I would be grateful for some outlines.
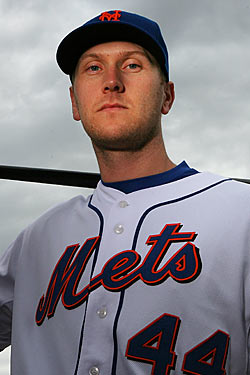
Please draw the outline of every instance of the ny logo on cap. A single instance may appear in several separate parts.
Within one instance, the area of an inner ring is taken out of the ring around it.
[[[105,19],[109,21],[119,21],[119,19],[121,16],[121,11],[119,10],[115,10],[117,11],[113,11],[116,13],[111,14],[107,12],[103,12],[99,18],[102,21],[106,20]]]

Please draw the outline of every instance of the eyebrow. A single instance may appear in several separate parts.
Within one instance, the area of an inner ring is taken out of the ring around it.
[[[144,49],[142,50],[144,51],[133,50],[135,51],[127,51],[121,52],[122,57],[129,57],[136,54],[138,55],[138,54],[145,57],[152,63],[153,63],[153,61],[149,53]],[[93,58],[98,59],[107,54],[105,53],[98,53],[100,54],[94,53],[87,53],[83,55],[80,60],[82,61],[88,58]]]

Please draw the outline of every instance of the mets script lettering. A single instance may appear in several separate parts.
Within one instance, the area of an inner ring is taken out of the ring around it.
[[[50,318],[54,316],[56,308],[60,298],[63,304],[66,309],[74,309],[83,303],[89,294],[97,288],[102,286],[111,292],[118,292],[127,288],[138,280],[142,280],[147,285],[156,285],[164,282],[170,277],[178,283],[189,283],[198,277],[201,271],[201,262],[199,254],[199,250],[192,242],[196,236],[196,232],[180,232],[181,224],[167,224],[159,234],[149,236],[146,242],[150,247],[148,252],[141,263],[141,256],[134,250],[128,250],[118,253],[106,262],[103,267],[101,272],[90,280],[89,284],[79,291],[77,289],[82,276],[86,268],[86,266],[100,239],[99,237],[89,238],[85,242],[80,249],[80,244],[68,246],[58,262],[51,277],[46,294],[42,296],[39,302],[36,313],[36,321],[38,325],[42,324],[46,316]],[[172,257],[164,263],[164,258],[169,249],[172,244],[177,242],[182,244]]]
[[[102,13],[100,17],[98,18],[102,21],[106,20],[109,21],[119,21],[119,19],[121,16],[121,11],[119,10],[115,10],[113,14],[111,14],[107,12]]]

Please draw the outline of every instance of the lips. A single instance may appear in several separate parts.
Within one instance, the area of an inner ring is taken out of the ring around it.
[[[119,103],[107,103],[103,105],[99,110],[100,111],[105,110],[120,109],[127,109],[127,107]]]

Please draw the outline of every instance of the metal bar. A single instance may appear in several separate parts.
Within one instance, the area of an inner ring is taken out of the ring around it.
[[[101,179],[100,174],[96,173],[88,172],[71,171],[63,170],[48,169],[27,167],[8,166],[4,165],[0,165],[0,179],[14,180],[31,182],[49,184],[90,188],[95,188],[99,180]],[[234,180],[245,183],[250,184],[250,179],[232,178]]]
[[[84,172],[62,170],[46,169],[40,168],[22,167],[12,166],[0,165],[0,179],[14,180],[31,182],[48,184],[52,184],[68,186],[72,186],[90,188],[95,188],[97,184],[100,179],[100,175],[98,173]]]
[[[250,179],[245,179],[237,178],[233,178],[234,180],[245,183],[250,184]]]

